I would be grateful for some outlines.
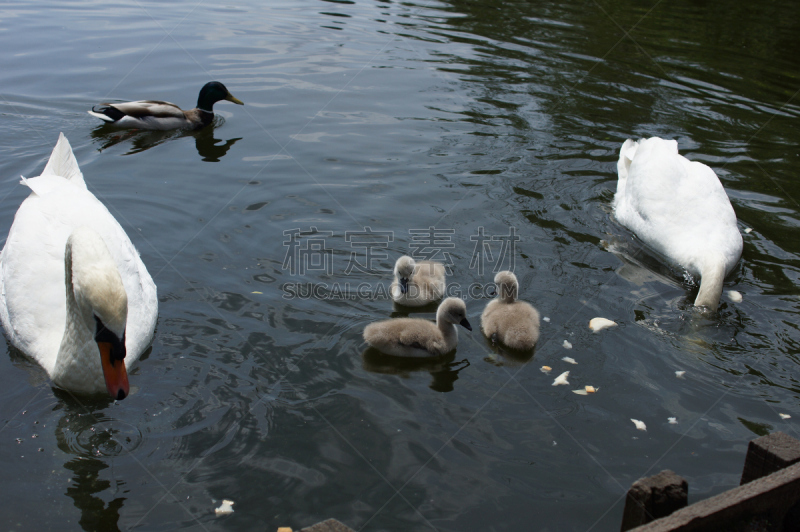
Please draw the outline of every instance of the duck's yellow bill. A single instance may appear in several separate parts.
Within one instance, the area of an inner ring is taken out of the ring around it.
[[[228,94],[225,98],[225,100],[229,101],[236,104],[243,105],[244,105],[244,103],[229,93]]]

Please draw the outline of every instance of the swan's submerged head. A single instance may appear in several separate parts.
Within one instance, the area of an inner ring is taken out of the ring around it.
[[[126,353],[125,336],[128,303],[127,296],[119,271],[101,236],[90,228],[82,227],[75,230],[68,239],[67,248],[68,265],[71,265],[72,292],[74,296],[76,305],[86,327],[90,329],[98,349],[90,351],[96,352],[100,358],[106,386],[110,395],[116,399],[123,399],[129,394],[129,386],[125,362]]]
[[[497,273],[494,279],[497,293],[499,299],[506,302],[512,302],[516,300],[518,296],[518,292],[519,284],[517,278],[513,272],[509,271],[502,271]]]
[[[467,311],[465,303],[462,299],[455,297],[449,297],[442,302],[437,310],[437,323],[442,323],[459,324],[471,332],[472,328],[467,318]]]
[[[394,270],[395,276],[397,277],[400,287],[401,292],[404,294],[408,291],[408,283],[414,272],[416,265],[415,260],[409,256],[401,256],[396,262]]]

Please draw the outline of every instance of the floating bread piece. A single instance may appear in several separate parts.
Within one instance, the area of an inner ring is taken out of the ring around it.
[[[594,386],[586,385],[585,387],[585,391],[588,393],[596,393],[597,390],[599,390],[599,388],[595,388]]]
[[[567,379],[567,376],[568,378],[570,372],[566,371],[559,375],[554,381],[552,385],[554,386],[561,385],[568,385],[569,383]]]
[[[751,228],[746,228],[744,231],[744,232],[749,234],[753,229]]]
[[[227,515],[233,513],[234,511],[232,507],[234,505],[234,501],[228,500],[227,499],[222,501],[221,507],[215,509],[216,515]]]
[[[668,420],[669,424],[677,424],[678,422],[676,417],[668,417]]]
[[[685,370],[678,370],[680,371],[675,371],[675,374],[677,378],[683,378],[686,372]]]
[[[782,413],[779,413],[779,416],[783,419],[790,419],[791,417],[790,415]]]
[[[566,349],[572,349],[573,346],[572,345],[569,341],[565,340],[564,339],[562,346]]]
[[[646,431],[646,426],[644,422],[631,418],[631,420],[635,425],[638,430]]]
[[[550,322],[550,318],[549,317],[545,317],[544,316],[543,321],[548,322]]]
[[[598,332],[606,328],[617,326],[616,322],[601,317],[597,317],[590,320],[589,325],[590,329],[594,332]]]
[[[541,371],[546,374],[550,372],[553,369],[549,366],[545,366],[547,365],[540,367],[540,371]]]
[[[732,302],[737,303],[742,302],[743,298],[742,294],[740,292],[733,290],[731,290],[727,292],[728,297]]]
[[[279,527],[277,531],[278,532],[293,532],[291,528],[292,527]]]
[[[583,389],[579,389],[577,390],[573,390],[573,393],[580,395],[588,395],[588,394],[587,390]]]
[[[577,364],[577,363],[573,358],[569,357],[563,357],[561,360],[571,364]]]

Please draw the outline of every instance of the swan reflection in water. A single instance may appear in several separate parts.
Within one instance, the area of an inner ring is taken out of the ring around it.
[[[399,357],[384,354],[375,348],[369,347],[362,355],[362,361],[364,369],[373,373],[397,375],[407,378],[414,372],[428,371],[432,378],[429,388],[439,392],[448,392],[453,391],[455,382],[458,378],[458,373],[470,365],[468,360],[464,359],[458,362],[454,362],[456,351],[442,357],[430,358],[421,358]]]
[[[109,418],[103,411],[111,405],[111,400],[106,398],[77,397],[60,389],[52,388],[59,401],[54,410],[63,410],[55,430],[56,444],[61,451],[72,458],[65,461],[63,467],[72,474],[64,495],[71,498],[81,513],[79,523],[81,530],[119,530],[120,511],[126,499],[123,495],[127,490],[125,481],[114,477],[113,468],[109,476],[108,468],[112,468],[115,457],[130,452],[141,443],[141,434],[136,428],[118,420]]]
[[[55,444],[63,454],[60,460],[70,479],[64,492],[80,512],[79,525],[80,530],[119,531],[120,514],[128,491],[125,480],[115,477],[114,460],[134,450],[141,445],[143,438],[140,430],[127,422],[109,416],[104,412],[112,406],[112,398],[103,395],[89,396],[76,396],[59,388],[51,387],[55,399],[46,400],[47,405],[40,409],[40,415],[51,419],[40,426],[46,431],[54,423]],[[47,386],[48,377],[43,369],[11,345],[7,343],[8,353],[13,365],[27,373],[27,381],[32,387]],[[50,451],[46,438],[43,433],[38,441],[43,447],[42,451]],[[148,348],[142,356],[142,361],[148,357],[153,348]],[[54,478],[62,477],[54,471]]]
[[[91,136],[100,143],[99,152],[130,140],[132,147],[123,155],[131,155],[139,153],[164,143],[170,140],[194,136],[196,149],[204,162],[219,162],[220,160],[241,137],[225,140],[214,138],[215,128],[221,125],[224,121],[221,117],[217,117],[213,123],[199,131],[183,130],[160,131],[156,130],[135,130],[122,129],[106,125],[99,126],[92,130]]]
[[[484,357],[484,361],[499,367],[501,366],[518,367],[526,364],[532,360],[535,353],[535,349],[525,350],[521,350],[513,349],[499,343],[493,343],[491,339],[484,336],[485,345],[490,352]]]

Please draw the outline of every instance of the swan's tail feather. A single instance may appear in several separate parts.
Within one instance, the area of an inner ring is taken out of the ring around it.
[[[42,174],[42,175],[53,174],[63,177],[74,183],[83,186],[85,189],[85,184],[82,173],[68,141],[64,134],[60,133],[58,141]]]
[[[620,180],[627,179],[629,169],[638,147],[638,142],[628,138],[623,144],[620,150],[620,155],[618,163],[618,175]]]
[[[620,154],[617,167],[618,167],[618,179],[616,197],[618,200],[624,196],[630,166],[637,150],[638,146],[638,142],[628,138],[623,144],[620,150]]]

